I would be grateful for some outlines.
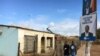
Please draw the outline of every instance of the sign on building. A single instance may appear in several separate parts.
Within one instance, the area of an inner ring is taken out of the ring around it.
[[[96,33],[97,23],[97,19],[96,6],[96,0],[83,0],[83,12],[82,16],[80,20],[80,40],[90,41],[94,41],[96,38]]]

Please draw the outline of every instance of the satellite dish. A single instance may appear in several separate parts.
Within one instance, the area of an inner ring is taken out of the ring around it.
[[[47,30],[48,32],[53,33],[49,28],[48,26]]]
[[[48,32],[53,33],[50,29],[52,27],[54,27],[54,23],[52,21],[47,28],[46,28]]]

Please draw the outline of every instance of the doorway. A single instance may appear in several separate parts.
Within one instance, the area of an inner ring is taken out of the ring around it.
[[[45,37],[42,37],[41,40],[41,53],[45,53]]]

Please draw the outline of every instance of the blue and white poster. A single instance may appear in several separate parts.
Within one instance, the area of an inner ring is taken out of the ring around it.
[[[96,34],[97,22],[97,18],[96,5],[96,0],[83,0],[83,7],[82,16],[80,20],[80,40],[91,41],[95,41],[96,39]]]
[[[93,15],[89,15],[83,16],[81,17],[80,30],[80,40],[93,41],[96,39],[96,14],[91,14]]]

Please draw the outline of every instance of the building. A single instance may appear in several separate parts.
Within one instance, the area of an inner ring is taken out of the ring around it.
[[[41,31],[36,30],[22,27],[9,25],[0,25],[0,56],[17,56],[18,54],[26,56],[24,55],[28,56],[28,55],[32,56],[30,54],[34,55],[32,54],[38,54],[47,53],[51,50],[54,50],[55,48],[55,34],[49,32]]]

